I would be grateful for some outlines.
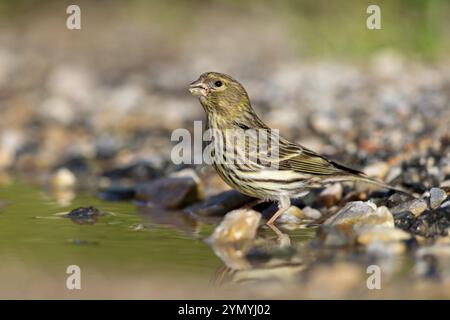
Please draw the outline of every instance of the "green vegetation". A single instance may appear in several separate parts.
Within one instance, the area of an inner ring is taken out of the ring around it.
[[[445,0],[381,0],[377,1],[359,0],[332,1],[320,0],[304,0],[300,1],[290,0],[269,3],[255,0],[242,2],[234,0],[196,1],[172,1],[168,2],[136,0],[125,3],[121,1],[82,1],[78,3],[83,9],[96,7],[105,12],[123,11],[133,19],[138,18],[145,20],[150,24],[163,26],[169,39],[176,39],[175,35],[181,35],[188,38],[190,27],[194,24],[201,24],[203,19],[211,13],[215,15],[224,15],[230,23],[240,23],[233,17],[242,16],[261,24],[266,22],[282,27],[290,43],[301,57],[314,57],[363,58],[371,55],[374,51],[385,48],[390,48],[414,58],[442,58],[450,48],[450,2]],[[0,5],[0,15],[4,23],[14,23],[15,19],[20,19],[24,16],[39,19],[41,11],[49,11],[53,14],[64,8],[66,2],[56,1],[3,1]],[[382,30],[370,30],[366,29],[367,7],[371,4],[377,4],[381,7]],[[216,33],[227,26],[222,25],[210,26]]]

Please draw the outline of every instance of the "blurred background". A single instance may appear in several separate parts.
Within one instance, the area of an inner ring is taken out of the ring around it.
[[[65,159],[80,157],[84,160],[123,157],[143,158],[161,165],[169,151],[167,134],[177,127],[192,129],[193,119],[203,119],[203,111],[187,91],[187,85],[205,71],[220,71],[232,75],[245,85],[257,110],[274,127],[285,129],[288,136],[302,137],[306,145],[312,129],[325,130],[326,139],[335,139],[342,128],[348,136],[352,126],[373,126],[376,121],[391,122],[398,131],[380,132],[381,137],[402,135],[394,149],[416,141],[416,137],[405,135],[396,122],[417,106],[430,117],[436,118],[436,113],[447,112],[449,32],[450,22],[446,18],[450,10],[448,1],[379,1],[382,13],[382,30],[367,30],[366,25],[368,1],[283,1],[269,6],[256,1],[177,1],[165,4],[158,1],[129,1],[126,5],[116,1],[80,2],[82,30],[68,30],[65,26],[68,15],[64,12],[70,2],[52,1],[3,1],[0,6],[1,23],[0,42],[0,100],[2,111],[1,123],[0,168],[15,169],[19,172],[53,169]],[[429,94],[441,90],[441,94],[429,98],[419,97],[417,89]],[[418,126],[417,131],[423,130],[420,119],[411,119],[411,126]],[[357,113],[364,119],[356,122],[349,112]],[[311,146],[321,148],[320,142],[311,141]],[[337,128],[322,128],[332,122]]]
[[[202,108],[186,89],[205,70],[228,73],[245,85],[255,109],[267,123],[289,138],[379,178],[387,178],[420,193],[450,180],[449,136],[450,106],[450,2],[445,0],[347,1],[314,0],[265,2],[259,1],[90,1],[4,1],[0,5],[0,252],[4,258],[3,275],[19,269],[14,277],[2,280],[1,297],[73,297],[72,293],[63,289],[65,266],[74,261],[101,274],[108,269],[118,282],[116,290],[103,290],[110,278],[90,276],[97,289],[85,292],[87,297],[159,297],[159,290],[168,284],[154,285],[154,274],[173,273],[185,279],[201,278],[207,284],[204,274],[211,274],[222,263],[201,240],[212,232],[213,225],[178,217],[149,219],[177,228],[148,227],[147,217],[137,214],[134,185],[168,176],[189,166],[174,166],[170,160],[171,132],[177,128],[193,129],[193,121],[205,119]],[[228,189],[209,168],[199,166],[193,171],[202,182],[201,200]],[[61,212],[92,205],[105,213],[88,226],[61,218]],[[368,30],[366,9],[371,3],[381,7],[381,30]],[[81,30],[68,30],[66,7],[76,3],[81,9]],[[137,281],[134,275],[148,275],[147,286]],[[319,297],[327,296],[312,284],[309,289]],[[185,289],[175,287],[173,296],[182,297]],[[36,274],[22,278],[32,265]],[[418,169],[407,171],[411,158]],[[336,293],[336,297],[348,297],[350,291]],[[309,232],[296,235],[298,239],[309,238]],[[44,291],[40,284],[50,283]],[[408,173],[400,176],[399,168]],[[201,298],[207,291],[197,293]]]

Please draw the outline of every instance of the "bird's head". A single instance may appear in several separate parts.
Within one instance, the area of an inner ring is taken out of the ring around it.
[[[190,84],[189,89],[192,95],[198,97],[202,105],[207,113],[217,113],[231,117],[237,116],[240,113],[247,112],[251,112],[250,102],[247,93],[242,85],[234,79],[226,74],[214,72],[205,72],[198,79]]]

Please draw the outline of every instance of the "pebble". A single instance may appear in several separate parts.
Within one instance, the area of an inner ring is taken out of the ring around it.
[[[73,105],[70,104],[68,100],[62,97],[56,96],[51,96],[42,102],[39,109],[39,113],[41,117],[47,121],[54,121],[62,123],[64,125],[70,125],[74,121],[76,110]]]
[[[432,188],[430,191],[430,206],[433,210],[434,209],[438,208],[441,204],[447,197],[447,195],[445,191],[439,188]]]
[[[0,170],[8,169],[13,166],[16,158],[17,151],[21,148],[23,144],[25,139],[23,135],[16,130],[0,130]]]
[[[447,236],[450,228],[450,206],[445,208],[440,208],[433,210],[428,210],[426,211],[414,221],[410,228],[410,232],[419,235],[426,237]]]
[[[408,196],[404,194],[398,193],[394,193],[387,199],[386,204],[387,206],[391,208],[396,206],[402,203],[409,201],[411,198]]]
[[[100,190],[98,193],[98,197],[103,200],[110,201],[121,201],[134,199],[136,195],[136,190],[132,187],[113,186],[105,189]]]
[[[446,208],[450,207],[450,200],[443,202],[440,207],[442,208]]]
[[[423,200],[419,199],[415,199],[400,204],[391,209],[391,212],[395,215],[402,212],[408,211],[414,214],[416,217],[423,213],[427,208],[427,203]]]
[[[389,242],[402,241],[410,239],[411,235],[403,230],[391,227],[381,226],[377,226],[375,227],[366,227],[362,228],[357,231],[357,242],[363,245],[368,245],[375,242]]]
[[[338,226],[346,225],[351,226],[355,229],[368,225],[377,225],[393,227],[394,223],[393,217],[389,209],[383,206],[378,208],[371,202],[356,201],[348,203],[340,210],[336,214],[325,221],[325,225]]]
[[[238,209],[227,213],[221,223],[215,229],[208,241],[215,243],[226,243],[252,240],[255,238],[261,217],[260,213],[251,209]]]
[[[299,208],[291,205],[278,219],[277,222],[285,224],[299,224],[305,216],[303,211]]]
[[[315,131],[319,133],[326,134],[331,134],[336,131],[335,130],[337,124],[336,121],[335,117],[334,117],[330,114],[320,113],[316,113],[311,116],[310,120],[310,124]]]
[[[178,209],[183,208],[198,201],[202,200],[197,183],[192,177],[181,177],[179,178],[161,178],[149,183],[138,185],[135,187],[136,193],[136,199],[148,202],[155,206],[168,209]]]
[[[198,190],[197,191],[199,197],[203,199],[205,197],[205,193],[204,186],[201,179],[200,178],[196,172],[196,171],[191,168],[187,168],[177,171],[173,172],[168,176],[178,178],[183,177],[188,177],[194,179],[197,185]]]
[[[404,230],[409,231],[411,227],[416,220],[416,216],[412,213],[408,211],[404,211],[404,212],[397,213],[394,217],[394,222],[396,227],[401,229]]]
[[[55,189],[69,189],[75,187],[77,180],[75,175],[69,169],[65,168],[60,168],[55,173],[54,172],[50,178],[50,186]]]
[[[385,176],[386,177],[383,177],[386,182],[389,183],[395,179],[399,176],[401,175],[402,171],[403,170],[399,167],[394,167],[392,168],[391,168]]]
[[[228,190],[216,195],[209,198],[205,201],[200,203],[195,204],[186,208],[185,211],[190,213],[202,215],[207,216],[222,216],[229,212],[233,210],[241,207],[255,199],[245,195],[235,190]]]
[[[383,179],[389,171],[390,167],[386,162],[377,162],[365,167],[362,171],[367,175],[370,177],[375,177],[381,179]]]
[[[337,204],[342,198],[343,191],[342,184],[338,183],[336,183],[326,188],[320,193],[318,201],[323,205],[328,208],[333,206]]]
[[[92,207],[82,207],[74,209],[68,213],[63,216],[69,218],[73,221],[78,224],[92,224],[96,222],[101,215],[101,213],[97,208],[90,206]]]
[[[12,165],[14,161],[14,154],[12,151],[5,148],[2,148],[2,146],[0,146],[0,170],[6,169]]]
[[[111,180],[128,180],[134,182],[132,183],[147,182],[153,180],[153,179],[161,177],[162,174],[160,170],[156,168],[150,163],[144,161],[141,161],[124,166],[116,168],[103,172],[100,176],[108,178]]]
[[[302,210],[305,217],[310,218],[316,220],[320,219],[322,215],[320,211],[316,209],[312,208],[308,206],[307,206],[302,209]]]

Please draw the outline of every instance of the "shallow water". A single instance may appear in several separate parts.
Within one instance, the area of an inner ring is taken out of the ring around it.
[[[198,274],[212,270],[218,266],[220,262],[205,243],[197,235],[191,235],[163,226],[152,225],[147,228],[138,228],[142,224],[147,224],[148,220],[137,214],[136,206],[126,202],[105,202],[90,196],[77,196],[68,205],[61,205],[49,195],[34,187],[19,182],[6,186],[0,186],[0,199],[6,201],[6,206],[0,210],[0,254],[11,259],[52,268],[56,268],[70,264],[87,265],[98,268],[111,268],[126,272],[145,272],[155,270],[191,274]],[[106,213],[93,224],[78,224],[60,214],[82,206],[93,206]]]
[[[81,270],[88,273],[121,276],[157,277],[161,275],[178,279],[179,284],[197,279],[207,285],[223,264],[204,240],[213,230],[213,225],[187,220],[180,220],[179,216],[173,217],[169,214],[151,218],[140,213],[136,205],[130,202],[108,202],[100,200],[91,195],[77,195],[70,201],[70,194],[56,196],[37,187],[21,182],[0,185],[0,198],[5,204],[0,209],[0,258],[2,262],[0,281],[4,284],[25,272],[28,280],[20,285],[27,287],[27,283],[40,280],[37,278],[43,271],[51,281],[60,281],[63,289],[67,266],[74,264],[80,266]],[[78,224],[62,214],[75,208],[93,206],[103,213],[94,224]],[[291,233],[291,239],[295,242],[310,238],[310,232],[300,230]],[[165,224],[156,224],[151,220],[160,222]]]

